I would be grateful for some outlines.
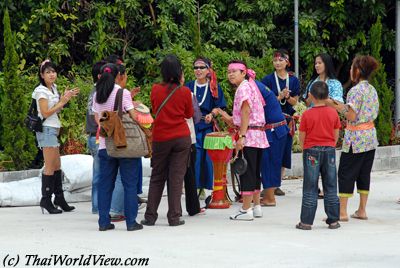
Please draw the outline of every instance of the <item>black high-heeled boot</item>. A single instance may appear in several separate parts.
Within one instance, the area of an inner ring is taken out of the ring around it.
[[[61,207],[62,210],[66,212],[69,212],[75,209],[75,207],[73,206],[69,206],[64,197],[62,186],[62,170],[58,170],[54,172],[54,195],[55,193],[54,205],[57,206]]]
[[[54,180],[54,176],[52,175],[48,175],[42,174],[42,185],[41,187],[42,197],[40,201],[40,205],[42,212],[43,215],[45,210],[50,214],[57,214],[62,213],[62,211],[54,207],[52,202],[51,199],[54,188],[53,185]]]

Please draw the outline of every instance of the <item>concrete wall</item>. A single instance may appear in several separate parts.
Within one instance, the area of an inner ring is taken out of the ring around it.
[[[400,144],[395,146],[391,146],[379,147],[376,152],[373,168],[373,171],[380,171],[385,170],[400,169]],[[25,170],[23,171],[0,172],[0,182],[6,182],[18,180],[38,176],[40,170]],[[297,176],[303,176],[302,153],[295,153],[292,157],[292,170],[287,170],[286,175]],[[149,167],[150,163],[149,159],[143,159],[143,165],[144,185],[148,185],[148,178],[150,175],[151,171]],[[336,152],[337,160],[337,165],[338,167],[340,156],[341,150]]]
[[[400,145],[391,146],[379,147],[376,151],[374,163],[372,171],[379,171],[396,169],[400,169]],[[292,170],[287,170],[286,174],[294,176],[303,176],[302,153],[295,153],[292,157]],[[341,150],[336,150],[336,158],[337,166],[338,168],[340,158]]]

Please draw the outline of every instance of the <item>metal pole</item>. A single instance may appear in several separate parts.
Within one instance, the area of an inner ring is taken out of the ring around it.
[[[295,46],[295,63],[294,61],[295,69],[295,74],[298,78],[299,74],[299,42],[298,23],[298,0],[295,0],[294,3],[294,30],[295,36],[294,40]],[[396,32],[397,34],[397,31]]]
[[[395,51],[396,55],[395,70],[395,116],[396,136],[400,136],[400,50],[399,52],[400,44],[400,0],[396,0],[396,42]]]

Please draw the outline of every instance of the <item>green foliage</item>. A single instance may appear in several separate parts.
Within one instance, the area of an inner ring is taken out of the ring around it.
[[[375,87],[377,91],[379,99],[379,113],[378,117],[375,122],[377,131],[378,140],[381,145],[388,145],[390,141],[392,129],[392,115],[391,106],[393,99],[393,93],[387,83],[387,76],[385,70],[385,66],[382,62],[381,54],[382,40],[382,28],[381,19],[379,16],[376,22],[372,27],[370,31],[371,45],[371,55],[377,59],[380,64],[380,67],[373,78],[371,82]]]
[[[299,119],[296,123],[297,129],[299,129],[301,116],[303,113],[307,108],[303,102],[299,102],[292,108],[294,108],[296,112],[295,112],[294,116],[299,118]],[[296,131],[294,136],[293,137],[293,144],[292,151],[295,152],[301,152],[302,150],[300,145],[299,136],[299,131]]]
[[[3,101],[2,102],[2,97],[4,94],[4,75],[1,71],[0,73],[0,110],[1,112],[1,104]],[[0,113],[0,133],[3,133],[2,118],[2,114]],[[0,150],[3,146],[2,145],[2,140],[0,137]]]
[[[27,103],[24,97],[24,89],[21,85],[20,80],[19,59],[15,49],[15,36],[11,29],[8,10],[6,10],[3,17],[4,33],[5,56],[2,63],[4,72],[4,83],[0,112],[2,115],[2,144],[4,148],[4,153],[9,156],[12,160],[16,169],[23,169],[27,168],[34,157],[36,153],[36,148],[34,147],[33,136],[24,125],[24,120],[27,110]]]
[[[64,92],[68,88],[78,87],[80,91],[79,95],[71,100],[67,106],[62,111],[59,115],[62,125],[62,130],[59,137],[61,144],[63,144],[70,140],[78,141],[81,144],[86,144],[85,121],[88,102],[88,98],[89,94],[93,87],[92,81],[87,78],[83,78],[79,76],[76,76],[72,84],[66,77],[60,76],[56,81],[58,88],[60,92]]]

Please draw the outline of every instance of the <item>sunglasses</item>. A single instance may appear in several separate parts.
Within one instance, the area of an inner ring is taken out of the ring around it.
[[[205,66],[194,66],[193,69],[196,70],[200,70],[198,69],[203,70],[208,68]]]

